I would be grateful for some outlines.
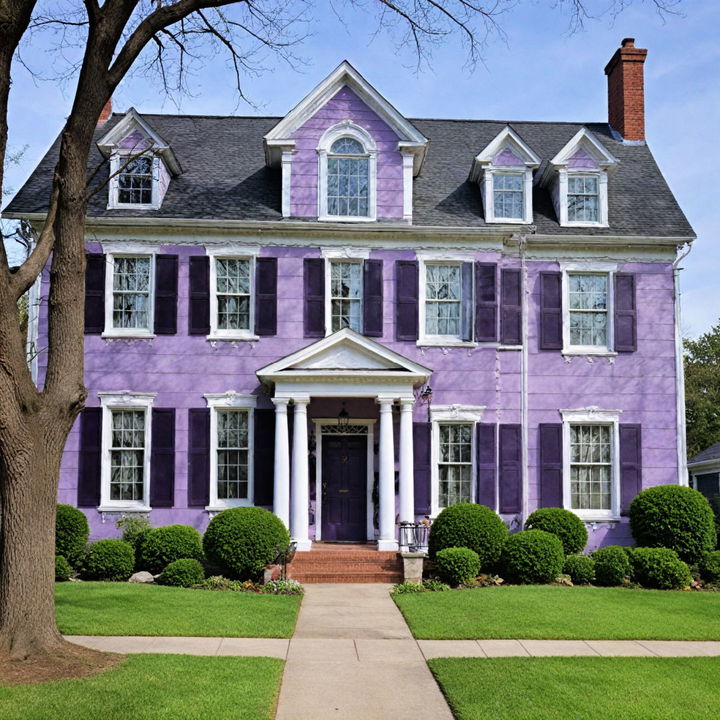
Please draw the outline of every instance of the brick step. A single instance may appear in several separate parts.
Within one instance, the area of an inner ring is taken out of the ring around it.
[[[326,573],[322,572],[294,573],[290,574],[291,578],[301,583],[397,583],[402,582],[402,573],[390,572],[345,572],[341,573],[337,572]]]
[[[340,574],[357,573],[402,573],[402,567],[395,564],[390,565],[380,564],[366,564],[344,563],[341,565],[329,563],[315,563],[306,565],[298,566],[292,565],[290,568],[290,574],[324,573],[322,574],[336,573]]]
[[[398,552],[392,552],[365,551],[351,552],[344,551],[338,552],[325,550],[319,551],[312,550],[308,552],[297,553],[293,560],[294,563],[303,562],[320,559],[323,561],[336,561],[340,562],[351,561],[394,561],[398,559]]]

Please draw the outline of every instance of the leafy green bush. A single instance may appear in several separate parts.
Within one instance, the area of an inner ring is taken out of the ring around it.
[[[178,587],[190,587],[202,583],[205,578],[205,573],[202,565],[197,559],[184,558],[173,561],[167,565],[157,580],[159,584]]]
[[[503,545],[508,535],[507,527],[497,513],[485,506],[472,503],[459,503],[442,510],[431,526],[429,537],[429,555],[433,559],[440,550],[453,547],[464,547],[473,550],[479,557],[481,570],[494,569],[500,557]]]
[[[255,507],[232,508],[221,512],[211,520],[203,538],[203,546],[209,560],[218,566],[224,575],[240,579],[259,579],[265,566],[275,559],[278,547],[286,547],[289,542],[289,533],[280,519],[272,513],[262,508]]]
[[[144,538],[151,528],[150,522],[148,516],[134,514],[127,515],[117,520],[115,524],[116,528],[122,531],[122,539],[131,544],[137,553]]]
[[[720,584],[720,550],[716,550],[706,554],[699,563],[699,568],[702,579],[707,583],[714,584]]]
[[[413,582],[405,581],[394,586],[391,591],[391,594],[396,595],[411,594],[422,593],[427,591],[423,584]]]
[[[446,548],[437,552],[435,559],[435,568],[441,580],[452,586],[457,586],[465,582],[475,579],[479,573],[480,561],[478,554],[469,548],[457,547],[453,548]]]
[[[566,556],[582,552],[588,542],[588,534],[584,523],[577,515],[570,511],[562,508],[541,508],[531,513],[525,524],[525,529],[539,529],[555,535],[561,540]]]
[[[680,560],[676,552],[667,548],[646,548],[635,548],[631,556],[634,580],[645,587],[666,590],[687,588],[692,579],[689,568],[686,563]]]
[[[278,580],[272,580],[260,586],[260,593],[263,594],[290,595],[304,595],[304,589],[301,583],[292,579],[288,580],[276,579]]]
[[[176,524],[150,529],[145,533],[140,546],[140,558],[138,565],[142,570],[146,570],[154,574],[161,573],[166,566],[178,559],[194,559],[200,561],[204,559],[201,536],[197,530],[190,526]]]
[[[68,581],[72,575],[73,571],[72,568],[64,556],[60,555],[55,555],[55,581]]]
[[[714,549],[717,539],[713,512],[706,498],[699,492],[691,488],[677,485],[661,485],[643,490],[633,500],[630,507],[630,523],[633,536],[639,547],[664,547],[674,550],[682,560],[691,563],[699,561],[707,551]]]
[[[714,516],[716,535],[716,548],[720,549],[720,494],[714,494],[710,501],[710,505],[713,512]]]
[[[95,580],[122,581],[127,580],[133,572],[135,560],[134,551],[130,544],[120,539],[104,539],[91,543],[88,547],[82,563],[82,574],[86,579]]]
[[[437,579],[433,578],[423,580],[422,584],[425,590],[431,592],[442,592],[451,590],[450,586],[444,583]]]
[[[502,569],[505,578],[512,582],[524,584],[539,584],[553,582],[562,571],[564,559],[563,545],[557,536],[542,530],[533,529],[518,532],[509,536],[502,551],[501,562]]]
[[[595,580],[595,563],[592,557],[585,555],[574,554],[566,557],[563,569],[563,573],[569,575],[574,584],[592,584]]]
[[[73,566],[77,565],[83,556],[89,535],[89,526],[85,514],[80,510],[72,506],[64,504],[58,504],[56,510],[56,522],[55,549],[56,555],[61,555]]]
[[[603,586],[615,586],[622,585],[631,574],[631,566],[628,553],[624,547],[616,545],[602,548],[595,551],[592,556],[595,564],[595,584]]]

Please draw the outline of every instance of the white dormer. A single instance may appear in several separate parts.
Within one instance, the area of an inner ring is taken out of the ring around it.
[[[510,126],[506,126],[474,159],[470,179],[479,183],[484,205],[484,215],[487,223],[531,224],[533,220],[532,195],[533,179],[533,170],[539,166],[540,159]]]
[[[550,162],[541,181],[549,187],[559,224],[564,227],[608,227],[608,172],[617,166],[618,162],[587,128],[583,127],[557,154]]]
[[[180,174],[182,170],[171,148],[132,107],[121,120],[97,142],[99,150],[110,162],[110,174],[108,204],[108,209],[158,209],[161,205],[171,179]]]

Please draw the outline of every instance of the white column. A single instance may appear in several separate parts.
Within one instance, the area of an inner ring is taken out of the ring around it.
[[[276,516],[281,519],[285,526],[289,528],[290,476],[290,466],[287,410],[289,399],[285,398],[272,398],[275,408],[275,435],[274,458],[274,492],[273,511]]]
[[[399,516],[400,522],[414,522],[415,518],[414,509],[414,468],[413,445],[413,406],[414,400],[403,398],[400,402],[400,445],[399,449],[400,459],[399,484]]]
[[[380,409],[379,467],[379,533],[378,550],[383,551],[398,550],[398,545],[395,536],[394,450],[393,435],[392,398],[377,398]]]
[[[310,551],[311,545],[309,538],[309,493],[307,411],[308,397],[294,398],[294,418],[292,460],[292,489],[290,531],[292,540],[297,543],[297,551]]]

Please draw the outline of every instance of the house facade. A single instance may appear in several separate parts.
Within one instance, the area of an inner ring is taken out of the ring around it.
[[[646,53],[626,39],[608,64],[609,123],[407,119],[345,61],[282,118],[149,115],[132,110],[102,117],[91,162],[107,185],[90,200],[87,222],[85,373],[88,401],[68,440],[61,471],[59,499],[86,511],[94,538],[116,536],[115,520],[126,513],[148,513],[154,526],[181,522],[203,530],[212,514],[229,507],[256,505],[271,509],[286,523],[301,552],[318,540],[376,542],[380,551],[398,548],[398,524],[435,516],[442,508],[460,501],[480,502],[498,511],[513,530],[537,507],[565,506],[588,524],[591,547],[631,541],[625,513],[633,496],[646,486],[686,481],[682,377],[676,261],[694,237],[644,140],[643,67]],[[41,222],[57,150],[57,141],[7,209],[6,216]],[[40,350],[33,370],[43,383],[47,276],[34,289],[31,338]]]

